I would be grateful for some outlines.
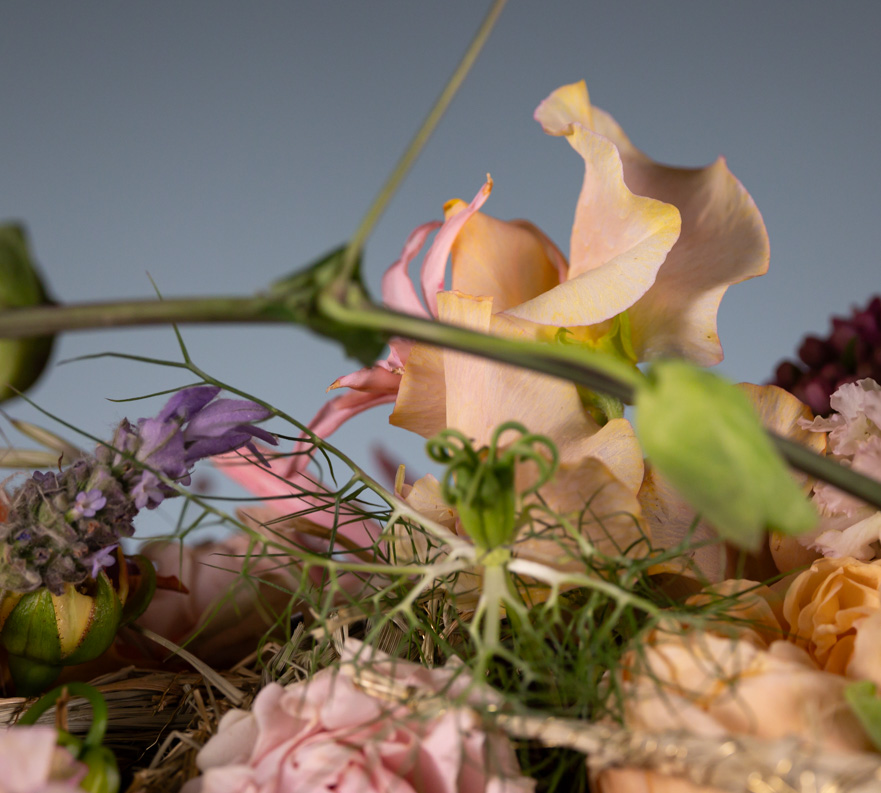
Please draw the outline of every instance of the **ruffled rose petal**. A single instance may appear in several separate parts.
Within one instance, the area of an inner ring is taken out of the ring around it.
[[[559,265],[563,255],[547,247],[552,244],[532,227],[521,222],[503,222],[477,211],[463,227],[452,246],[452,289],[471,295],[493,297],[493,312],[504,311],[527,301],[557,286],[560,282]],[[446,215],[449,219],[467,208],[463,201],[454,201],[445,206]]]
[[[621,157],[611,141],[593,131],[586,88],[583,82],[556,91],[537,108],[535,116],[547,133],[565,137],[585,161],[585,178],[576,211],[571,240],[568,280],[551,290],[509,310],[512,315],[543,324],[561,327],[597,324],[629,308],[650,288],[680,232],[679,212],[675,206],[633,193],[625,183]]]
[[[531,432],[547,435],[556,443],[563,460],[571,455],[566,441],[593,435],[599,427],[585,413],[576,389],[570,382],[446,349],[443,354],[446,377],[446,410],[447,426],[454,427],[467,435],[476,446],[488,445],[495,428],[504,421],[518,421]],[[438,295],[439,318],[446,322],[484,332],[502,331],[507,334],[512,327],[510,323],[496,322],[492,314],[493,301],[489,298],[477,298],[455,292],[445,292]]]
[[[600,553],[611,555],[645,556],[650,549],[646,540],[648,532],[642,521],[641,509],[634,492],[615,478],[606,466],[597,459],[587,457],[574,463],[562,463],[553,479],[540,488],[540,499],[553,512],[567,518]],[[525,537],[514,544],[514,552],[519,557],[541,562],[562,570],[584,571],[584,562],[577,543],[568,537]]]
[[[723,359],[715,322],[719,305],[728,286],[767,273],[770,254],[768,236],[760,213],[751,197],[729,170],[723,157],[703,169],[674,168],[657,163],[635,148],[611,116],[598,108],[592,108],[593,130],[615,143],[621,155],[626,185],[636,193],[669,202],[678,208],[682,219],[681,237],[671,250],[653,286],[630,310],[634,345],[641,360],[673,355],[685,357],[701,365],[712,365]]]
[[[444,354],[441,349],[420,344],[414,344],[409,353],[398,391],[394,409],[389,418],[390,424],[409,430],[427,438],[432,437],[447,426],[446,407],[446,383],[444,365]]]

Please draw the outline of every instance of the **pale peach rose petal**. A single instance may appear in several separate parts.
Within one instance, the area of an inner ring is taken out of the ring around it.
[[[743,733],[772,740],[794,735],[833,751],[866,751],[871,745],[859,722],[843,698],[848,679],[817,669],[805,651],[784,640],[773,642],[768,649],[744,637],[732,638],[697,631],[665,632],[656,631],[641,650],[633,652],[624,663],[625,722],[630,728],[651,731],[682,730],[707,736]],[[708,718],[716,727],[707,724]]]
[[[637,194],[649,196],[675,205],[682,215],[681,239],[671,250],[653,286],[630,310],[634,344],[641,360],[678,354],[704,366],[717,363],[723,358],[716,327],[717,309],[728,286],[767,273],[770,252],[768,236],[760,213],[751,197],[729,170],[723,158],[704,168],[695,169],[675,168],[657,163],[635,148],[613,118],[602,110],[592,108],[593,130],[614,142],[620,152],[627,186]]]
[[[447,426],[446,407],[446,381],[444,367],[444,352],[440,349],[416,343],[410,351],[402,377],[394,409],[388,420],[392,425],[401,427],[427,438],[432,437]]]
[[[648,532],[642,521],[640,506],[633,491],[614,477],[607,467],[597,459],[587,457],[575,463],[562,463],[553,479],[540,488],[540,499],[553,512],[570,520],[575,528],[599,553],[615,556],[626,554],[632,558],[645,556],[650,548],[646,541]],[[567,536],[539,537],[525,535],[514,544],[514,552],[519,557],[545,563],[562,570],[584,571],[584,563],[578,544]]]
[[[563,462],[575,462],[587,456],[596,456],[605,461],[614,474],[636,489],[642,476],[642,456],[629,423],[623,420],[615,420],[600,428],[585,412],[576,387],[570,382],[508,365],[500,364],[446,349],[443,354],[446,379],[446,424],[463,432],[478,446],[487,445],[495,427],[504,421],[518,421],[531,432],[545,435],[554,441]],[[510,335],[516,327],[498,315],[492,315],[492,301],[452,292],[439,294],[440,317],[445,321],[479,330],[498,330],[497,335]]]
[[[609,768],[599,773],[596,780],[597,788],[597,793],[726,793],[719,788],[700,785],[695,784],[684,778],[665,775],[655,772],[632,768]]]
[[[570,246],[568,280],[551,290],[509,310],[512,315],[543,324],[559,327],[597,324],[631,307],[651,286],[680,232],[679,212],[675,206],[634,194],[625,183],[620,155],[612,142],[592,131],[586,89],[584,82],[559,89],[540,105],[535,116],[548,134],[564,136],[584,160],[585,172],[583,187],[577,204]]]
[[[854,648],[854,641],[866,619],[878,613],[881,608],[881,561],[868,563],[846,557],[837,559],[826,558],[815,561],[809,570],[802,572],[790,585],[785,596],[783,613],[789,624],[792,641],[809,652],[821,668],[840,674],[846,674]]]
[[[478,212],[463,226],[452,247],[452,290],[478,296],[492,296],[494,313],[507,310],[552,289],[560,282],[557,262],[561,256],[552,259],[548,254],[546,240],[534,233],[533,228],[520,223],[508,223]],[[464,210],[466,205],[460,201],[447,203],[446,214],[449,218]]]

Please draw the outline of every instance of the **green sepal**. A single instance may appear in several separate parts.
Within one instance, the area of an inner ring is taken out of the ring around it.
[[[0,634],[3,645],[11,655],[20,656],[50,666],[60,665],[62,661],[60,641],[51,594],[46,588],[41,588],[22,596],[9,615]]]
[[[346,353],[366,366],[372,366],[380,356],[387,342],[386,336],[376,331],[347,327],[324,317],[319,307],[319,296],[333,285],[341,271],[346,246],[341,246],[302,269],[272,284],[268,292],[271,297],[284,298],[289,295],[292,300],[282,303],[287,317],[298,324],[308,326],[313,332],[342,344]],[[356,305],[370,301],[360,273],[361,258],[359,254],[352,280],[346,284],[346,294],[337,296],[346,304]]]
[[[127,625],[133,622],[145,612],[155,593],[157,584],[156,571],[149,559],[142,555],[126,556],[126,561],[135,564],[138,570],[137,576],[129,574],[129,586],[134,585],[134,589],[130,589],[122,611],[120,627]]]
[[[21,656],[10,654],[7,660],[7,664],[18,696],[29,697],[38,695],[55,682],[62,670],[62,666],[45,664]]]
[[[653,364],[645,380],[636,390],[636,429],[644,450],[655,468],[723,538],[743,548],[757,550],[766,529],[789,534],[800,534],[811,530],[816,524],[817,515],[764,430],[757,414],[744,393],[722,378],[683,361],[669,360]]]
[[[33,263],[24,229],[19,224],[1,224],[0,229],[0,309],[42,305],[50,302]],[[21,339],[0,339],[0,401],[4,401],[30,388],[46,368],[54,342],[54,335]]]
[[[870,681],[864,680],[849,684],[844,690],[844,698],[853,712],[857,717],[874,746],[876,750],[881,751],[881,699],[878,698],[875,684]]]
[[[96,580],[96,591],[93,597],[93,610],[90,623],[76,649],[62,659],[63,665],[72,665],[86,662],[98,657],[111,645],[119,628],[122,615],[122,607],[118,597],[106,573],[101,571]]]

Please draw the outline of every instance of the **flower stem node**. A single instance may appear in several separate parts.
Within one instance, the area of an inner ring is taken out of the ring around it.
[[[489,446],[475,450],[467,436],[455,429],[445,429],[429,441],[427,447],[429,457],[447,466],[442,482],[443,498],[457,510],[463,528],[480,552],[494,551],[513,541],[516,531],[519,499],[541,487],[554,475],[558,460],[556,448],[547,437],[529,433],[524,426],[515,422],[507,422],[500,425],[493,434]],[[515,478],[516,464],[527,461],[534,463],[538,470],[538,479],[529,487],[518,494]],[[510,441],[512,432],[520,436]],[[507,434],[503,447],[499,441]]]

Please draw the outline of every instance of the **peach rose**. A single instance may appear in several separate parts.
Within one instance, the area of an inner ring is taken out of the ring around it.
[[[865,563],[851,557],[819,559],[813,563],[810,569],[800,574],[789,587],[784,601],[783,614],[790,626],[791,640],[808,652],[821,668],[841,675],[852,674],[849,668],[857,636],[865,619],[879,613],[881,606],[881,561]]]
[[[610,768],[600,773],[596,781],[598,793],[724,793],[720,788],[697,785],[686,779],[663,775],[656,772],[630,768]]]
[[[217,734],[201,749],[196,762],[203,775],[185,784],[182,793],[311,793],[334,790],[338,793],[425,793],[532,792],[534,781],[521,775],[513,748],[504,735],[484,730],[475,711],[465,707],[450,707],[433,716],[417,715],[404,705],[389,705],[363,692],[345,675],[326,668],[310,680],[285,687],[273,683],[260,690],[250,711],[231,710],[222,717]],[[413,664],[398,661],[394,666],[406,679]],[[418,668],[422,680],[436,671]]]
[[[649,731],[682,730],[711,737],[742,733],[772,740],[795,734],[828,750],[847,751],[869,750],[870,744],[855,715],[850,710],[842,695],[848,679],[818,669],[806,651],[786,641],[773,641],[766,650],[759,641],[744,635],[731,638],[705,632],[677,629],[670,632],[655,630],[644,647],[630,652],[623,662],[622,682],[625,696],[625,721],[631,728]]]

